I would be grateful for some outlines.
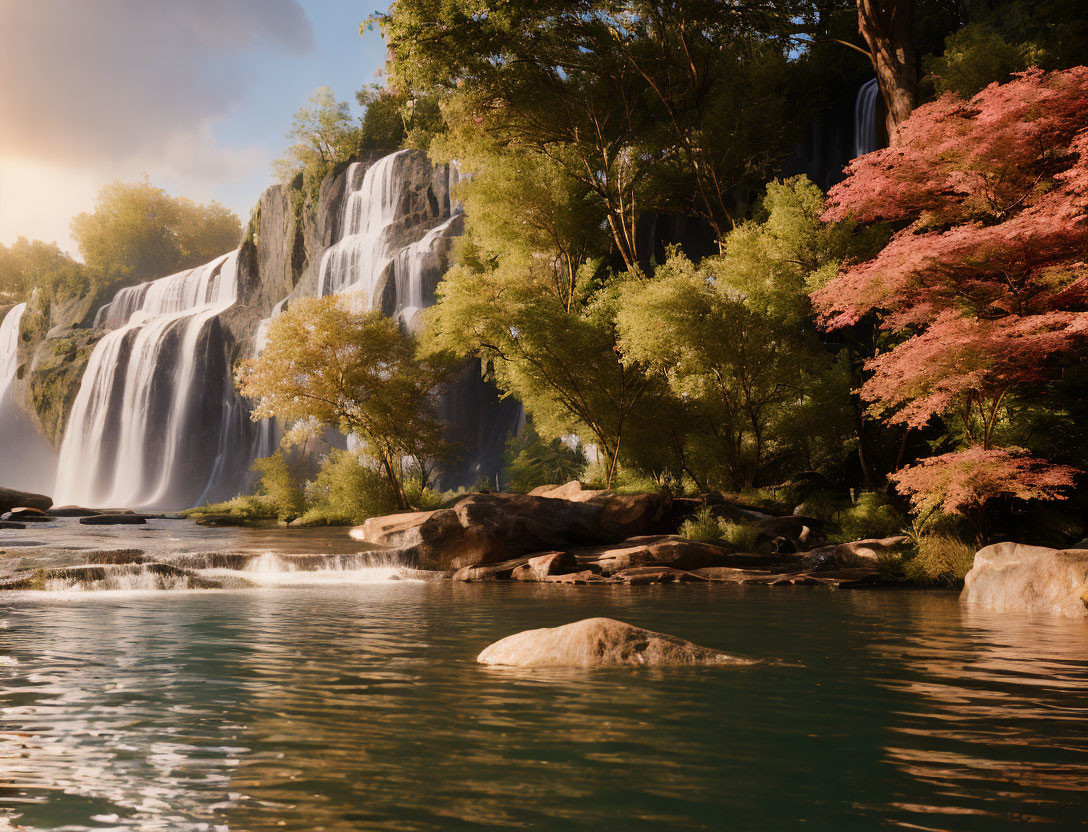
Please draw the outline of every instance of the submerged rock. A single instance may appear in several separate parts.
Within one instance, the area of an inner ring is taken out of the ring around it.
[[[186,570],[160,563],[126,563],[116,564],[94,564],[66,567],[36,569],[28,574],[0,582],[0,590],[43,590],[47,591],[80,590],[153,590],[208,589],[222,588],[224,584],[219,581],[207,579]]]
[[[73,517],[77,518],[91,516],[95,516],[103,513],[102,511],[94,509],[85,508],[77,506],[63,506],[51,508],[46,512],[53,517]]]
[[[39,509],[23,506],[18,506],[0,515],[0,519],[7,521],[24,522],[49,522],[55,519]]]
[[[965,585],[961,597],[962,601],[996,610],[1047,614],[1078,618],[1088,618],[1088,550],[1079,549],[1061,550],[1011,543],[999,543],[985,547],[976,553],[972,569],[965,578]]]
[[[142,515],[130,514],[99,514],[80,518],[79,523],[85,525],[133,525],[146,524],[146,517]]]
[[[4,520],[0,520],[0,529],[17,530],[24,530],[26,527],[25,523],[16,522]]]
[[[44,511],[49,509],[52,505],[52,499],[48,496],[15,490],[10,488],[0,487],[0,513],[8,512],[18,507],[27,507]]]
[[[476,659],[480,664],[522,667],[569,667],[730,665],[737,666],[753,664],[753,660],[737,657],[672,636],[643,629],[610,618],[590,618],[558,627],[529,630],[506,637],[484,649]]]

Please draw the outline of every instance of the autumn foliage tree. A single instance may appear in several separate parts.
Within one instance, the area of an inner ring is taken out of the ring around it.
[[[861,393],[872,413],[914,429],[940,422],[952,431],[958,448],[902,470],[895,478],[917,509],[936,508],[970,515],[993,497],[1053,498],[1073,484],[1074,469],[1038,458],[1010,441],[1017,402],[1045,395],[1045,388],[1086,344],[1088,325],[1088,69],[1081,67],[1059,72],[1030,71],[1003,85],[991,85],[967,102],[950,93],[918,109],[902,126],[898,145],[854,160],[844,181],[830,192],[824,219],[894,223],[899,230],[876,258],[849,266],[812,297],[826,327],[834,330],[873,316],[895,345],[871,359]]]

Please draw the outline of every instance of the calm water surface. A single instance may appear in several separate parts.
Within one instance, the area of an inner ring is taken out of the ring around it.
[[[948,593],[680,586],[635,588],[474,585],[390,580],[379,572],[301,586],[279,585],[239,591],[0,593],[0,828],[39,830],[547,830],[828,829],[1005,830],[1033,821],[1059,830],[1088,823],[1088,624],[971,612]],[[487,643],[517,630],[603,614],[767,661],[748,669],[519,671],[482,668],[473,659]]]

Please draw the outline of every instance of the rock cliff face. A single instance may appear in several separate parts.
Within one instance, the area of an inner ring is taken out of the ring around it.
[[[126,495],[107,484],[92,494],[100,480],[154,479],[154,487],[134,490],[125,502],[174,508],[230,497],[249,484],[249,465],[255,454],[268,452],[268,433],[248,420],[248,406],[233,389],[231,368],[258,350],[263,323],[297,299],[351,291],[354,306],[379,309],[410,327],[419,325],[415,313],[434,301],[434,289],[446,270],[452,239],[462,232],[460,208],[450,197],[451,170],[433,166],[422,152],[403,151],[390,157],[341,165],[322,182],[315,198],[308,198],[298,183],[271,186],[260,196],[238,251],[206,266],[108,297],[89,295],[56,305],[37,298],[28,306],[20,335],[13,399],[32,418],[40,434],[61,451],[61,491],[74,479],[83,478],[80,502],[113,503]],[[439,479],[447,487],[492,477],[498,469],[506,433],[518,424],[518,406],[501,402],[470,365],[443,395],[439,407],[448,422],[451,438],[463,444],[462,459]],[[169,415],[165,422],[131,415],[136,408]],[[110,301],[116,301],[106,314],[97,314]]]

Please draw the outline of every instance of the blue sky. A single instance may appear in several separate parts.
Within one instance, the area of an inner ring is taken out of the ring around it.
[[[217,199],[245,218],[262,189],[272,182],[271,161],[282,152],[294,112],[318,86],[331,86],[338,97],[354,104],[354,91],[376,81],[386,53],[378,32],[359,33],[359,24],[382,0],[72,0],[0,0],[0,133],[0,243],[10,243],[19,235],[54,241],[76,254],[67,229],[72,215],[92,207],[96,190],[113,179],[131,180],[146,174],[154,184],[201,201]]]

